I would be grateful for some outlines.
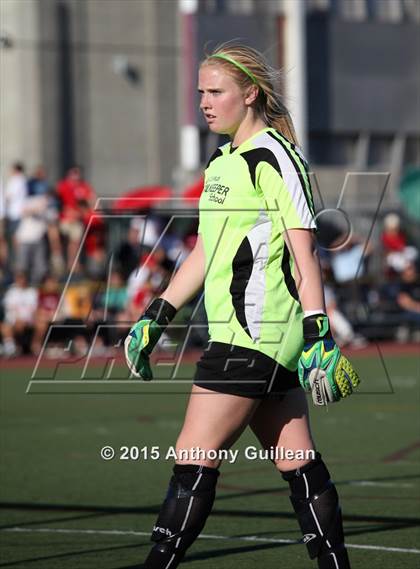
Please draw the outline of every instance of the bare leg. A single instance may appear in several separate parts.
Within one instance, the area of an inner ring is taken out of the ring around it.
[[[213,450],[228,449],[239,437],[248,424],[253,414],[261,403],[257,400],[228,394],[216,393],[194,385],[189,400],[183,427],[176,443],[177,451],[197,447],[206,450]],[[177,460],[178,464],[186,463],[202,465],[217,468],[220,464],[220,460],[206,460],[193,461]]]
[[[62,257],[62,254],[60,236],[58,225],[54,224],[50,224],[48,227],[48,239],[50,247],[51,253],[53,255]]]
[[[3,342],[4,356],[9,357],[16,355],[17,351],[16,343],[15,343],[13,327],[12,325],[6,322],[0,324]]]
[[[63,273],[65,268],[59,230],[58,225],[59,224],[53,223],[48,226],[48,238],[51,254],[51,258],[52,272],[58,276],[59,276]]]
[[[207,457],[176,460],[166,497],[153,530],[152,539],[155,543],[144,564],[144,569],[173,569],[178,566],[188,548],[201,532],[212,508],[218,475],[219,459],[211,460]],[[260,401],[237,396],[217,393],[194,385],[189,400],[184,424],[176,445],[177,452],[198,447],[204,451],[226,449],[234,443],[248,424]]]
[[[79,249],[80,244],[80,240],[73,240],[69,238],[67,246],[67,268],[69,271],[71,270]]]
[[[31,344],[31,350],[33,354],[37,355],[41,351],[42,343],[44,339],[49,324],[52,318],[47,317],[41,309],[35,319],[34,327],[34,331]]]
[[[263,401],[254,414],[249,425],[265,450],[274,447],[288,449],[295,451],[299,450],[308,451],[315,449],[310,430],[307,400],[304,391],[299,387],[288,392],[282,400],[274,399],[268,399]],[[273,461],[279,471],[299,468],[311,460],[309,452],[309,458],[301,459],[277,459]]]

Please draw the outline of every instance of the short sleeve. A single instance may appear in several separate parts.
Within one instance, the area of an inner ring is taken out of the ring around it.
[[[289,168],[280,171],[268,162],[263,161],[258,164],[257,171],[257,188],[261,195],[270,220],[280,233],[289,229],[316,229],[315,216],[313,201],[309,178],[306,172],[291,164]]]

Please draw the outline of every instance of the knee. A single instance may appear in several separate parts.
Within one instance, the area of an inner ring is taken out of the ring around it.
[[[274,460],[274,464],[277,470],[282,473],[293,470],[293,471],[302,468],[311,461],[309,460],[286,460],[282,459],[280,460]]]
[[[306,499],[323,491],[331,485],[330,475],[328,469],[323,461],[320,453],[316,452],[315,458],[295,468],[289,464],[281,469],[282,478],[289,483],[292,497],[298,499]]]
[[[316,457],[317,453],[314,449],[310,449],[298,454],[297,453],[291,458],[289,458],[282,456],[273,460],[273,462],[277,470],[281,473],[289,471],[294,471],[298,469],[302,468],[313,461]]]
[[[207,458],[201,458],[200,455],[197,455],[197,458],[194,458],[195,454],[190,453],[191,458],[189,458],[187,454],[177,453],[177,458],[175,462],[178,465],[186,465],[191,464],[200,466],[204,466],[209,468],[218,469],[221,464],[221,460],[211,460]]]
[[[203,466],[216,469],[221,465],[221,461],[214,449],[203,448],[198,445],[194,445],[186,440],[181,438],[179,438],[176,444],[175,449],[176,458],[175,459],[176,464],[183,465],[191,464]]]

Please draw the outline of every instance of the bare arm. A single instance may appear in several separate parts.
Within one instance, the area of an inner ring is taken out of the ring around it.
[[[285,232],[284,236],[287,244],[295,260],[295,273],[294,275],[302,307],[304,311],[316,311],[321,310],[326,313],[322,279],[320,266],[316,246],[315,236],[311,230],[299,229],[292,229]]]
[[[205,254],[201,235],[198,233],[197,241],[194,248],[182,264],[166,289],[160,297],[168,301],[178,310],[191,299],[200,289],[204,285],[205,269]]]
[[[417,301],[411,297],[410,296],[407,292],[402,292],[398,294],[397,298],[397,302],[399,306],[405,310],[409,311],[418,312],[420,313],[420,301]]]

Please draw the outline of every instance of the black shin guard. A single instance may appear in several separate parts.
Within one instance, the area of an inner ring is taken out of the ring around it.
[[[290,498],[298,519],[303,536],[303,540],[306,545],[311,559],[318,558],[318,569],[350,569],[349,559],[344,544],[344,538],[341,513],[336,489],[330,478],[329,472],[321,458],[320,454],[316,452],[316,458],[302,468],[282,473],[283,478],[290,483],[291,494]]]
[[[153,529],[151,540],[156,542],[145,561],[144,569],[174,569],[182,559],[187,549],[199,535],[212,508],[215,496],[215,489],[219,473],[219,469],[196,465],[180,465],[176,464],[173,469],[174,474],[171,478],[166,498],[162,506],[156,523]]]

